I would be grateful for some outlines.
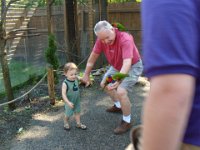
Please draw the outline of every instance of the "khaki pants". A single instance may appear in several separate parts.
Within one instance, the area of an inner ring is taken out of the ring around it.
[[[199,147],[192,145],[183,143],[180,150],[200,150],[200,147]]]

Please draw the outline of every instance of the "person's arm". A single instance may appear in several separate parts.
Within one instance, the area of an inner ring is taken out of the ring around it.
[[[123,62],[122,69],[121,67],[120,73],[127,74],[128,74],[129,71],[131,67],[132,63],[132,58],[126,58],[128,59],[124,59]]]
[[[91,52],[90,56],[89,57],[86,65],[85,74],[88,75],[89,75],[95,63],[99,56],[100,55],[94,52]]]
[[[162,75],[156,76],[151,78],[150,82],[151,84],[149,94],[147,97],[144,108],[143,125],[143,150],[178,150],[182,140],[187,123],[189,115],[191,108],[194,91],[194,87],[195,81],[194,77],[184,74],[172,74],[170,75]]]
[[[65,101],[67,105],[69,105],[70,108],[73,108],[74,106],[74,104],[68,100],[66,90],[67,92],[67,87],[65,83],[63,81],[62,86],[62,97],[64,101]]]
[[[82,77],[81,82],[85,83],[87,87],[90,83],[90,79],[89,76],[92,69],[94,65],[100,54],[95,53],[92,51],[88,59],[86,66],[85,72],[83,78]]]

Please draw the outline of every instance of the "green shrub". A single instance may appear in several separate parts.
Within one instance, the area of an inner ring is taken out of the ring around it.
[[[56,55],[57,47],[55,41],[55,36],[52,34],[51,33],[48,37],[48,47],[45,51],[45,57],[47,62],[50,66],[48,67],[52,67],[55,71],[56,70],[59,68],[59,62],[57,54]],[[56,72],[54,72],[55,82],[56,83],[58,83],[58,76]]]

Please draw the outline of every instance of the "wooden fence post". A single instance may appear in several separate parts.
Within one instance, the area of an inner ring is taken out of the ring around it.
[[[54,81],[54,75],[53,68],[49,67],[48,68],[48,73],[47,77],[48,83],[48,91],[50,100],[50,104],[53,105],[55,104],[55,95],[54,86],[55,88]]]

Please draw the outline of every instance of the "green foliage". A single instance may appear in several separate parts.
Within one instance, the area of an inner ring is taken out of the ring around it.
[[[45,51],[45,55],[47,63],[55,70],[57,70],[59,67],[59,62],[57,54],[56,56],[57,47],[55,41],[55,36],[52,34],[51,33],[48,37],[48,47]],[[58,76],[56,72],[54,72],[55,82],[56,83],[58,83]]]
[[[45,54],[46,60],[53,68],[54,69],[58,69],[59,65],[58,56],[56,55],[57,47],[55,41],[55,36],[52,34],[51,33],[48,37],[48,47],[45,51]]]
[[[18,4],[18,5],[14,5],[10,7],[16,7],[17,8],[22,7],[20,5],[24,5],[24,7],[28,7],[33,5],[34,0],[19,0],[13,3],[14,4]],[[8,0],[7,1],[6,3],[8,4]],[[9,0],[9,1],[10,1],[11,0]]]
[[[36,0],[38,1],[38,5],[39,7],[43,7],[46,6],[46,0]],[[63,4],[63,0],[54,0],[53,6],[54,5],[62,5]]]
[[[84,4],[88,2],[88,0],[77,0],[77,3],[80,4]]]
[[[43,7],[46,6],[46,0],[38,0],[38,5],[39,7]]]
[[[46,5],[46,0],[20,0],[16,2],[15,1],[15,5],[17,3],[23,5],[25,5],[25,7],[33,7],[31,6],[35,3],[38,3],[38,6],[41,7],[45,7]],[[63,4],[63,0],[54,0],[53,6],[54,5],[62,5]],[[6,0],[6,4],[9,4],[7,3],[11,0]],[[1,4],[0,2],[0,6],[1,8]],[[16,6],[11,6],[14,7]]]
[[[121,3],[125,2],[138,1],[142,1],[140,0],[107,0],[108,3]],[[88,0],[77,0],[78,5],[79,4],[83,4],[88,2]]]
[[[34,4],[33,3],[37,2],[38,3],[38,7],[45,7],[46,5],[46,0],[19,0],[20,4],[23,4],[27,6],[25,7],[30,7]],[[117,3],[130,2],[132,1],[141,2],[141,0],[107,0],[108,3]],[[64,1],[65,0],[55,0],[53,4],[56,5],[62,5]],[[86,3],[89,1],[87,0],[77,0],[77,3],[80,4]],[[6,4],[7,3],[11,0],[6,0]],[[0,5],[1,7],[1,2]]]
[[[108,0],[108,3],[117,3],[130,2],[134,0]]]

